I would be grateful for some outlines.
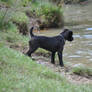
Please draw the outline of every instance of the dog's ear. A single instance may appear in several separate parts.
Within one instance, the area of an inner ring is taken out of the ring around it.
[[[67,29],[65,29],[63,28],[61,33],[59,34],[62,34],[66,32],[67,31],[69,30]]]
[[[68,29],[63,29],[63,30],[60,34],[64,33],[68,31]]]
[[[65,32],[69,31],[69,29],[64,29],[63,32]]]
[[[64,31],[68,31],[70,29],[64,29]]]

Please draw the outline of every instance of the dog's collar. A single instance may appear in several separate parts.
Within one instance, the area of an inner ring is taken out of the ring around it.
[[[65,39],[63,35],[61,33],[60,36],[63,38],[64,44],[66,40]]]

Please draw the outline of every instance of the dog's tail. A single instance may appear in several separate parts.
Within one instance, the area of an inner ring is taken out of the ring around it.
[[[34,27],[33,26],[30,30],[30,36],[33,37],[34,36],[33,31]]]

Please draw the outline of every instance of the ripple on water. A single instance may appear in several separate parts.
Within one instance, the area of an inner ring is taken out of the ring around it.
[[[91,61],[92,63],[92,59],[88,59]]]
[[[76,34],[75,36],[74,34],[74,38],[81,38],[81,36]]]
[[[82,36],[88,39],[92,39],[92,35],[84,35]]]
[[[91,45],[92,45],[92,43],[88,44]]]
[[[92,28],[86,28],[86,30],[92,30]]]
[[[84,53],[82,52],[84,51],[78,51],[75,53],[80,54]]]
[[[80,58],[82,56],[76,55],[73,55],[68,57],[72,58]]]

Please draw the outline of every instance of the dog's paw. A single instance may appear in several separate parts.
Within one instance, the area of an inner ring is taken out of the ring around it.
[[[62,67],[64,67],[64,65],[59,65]]]

